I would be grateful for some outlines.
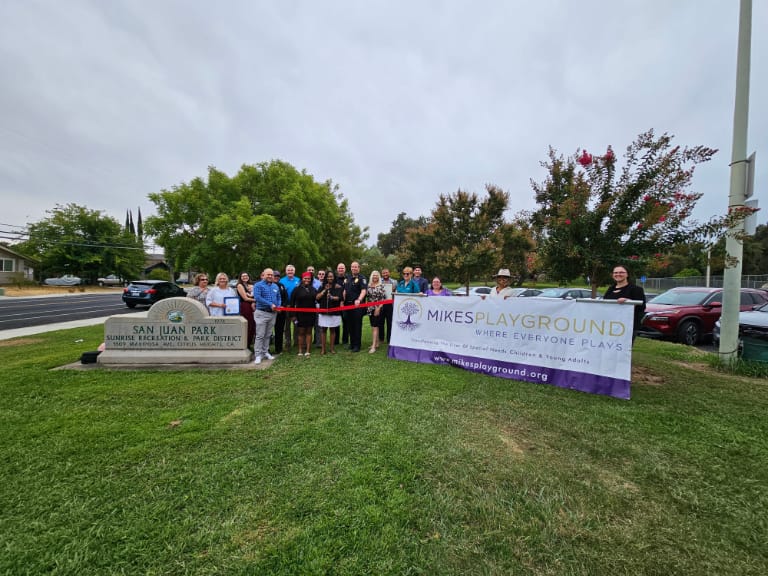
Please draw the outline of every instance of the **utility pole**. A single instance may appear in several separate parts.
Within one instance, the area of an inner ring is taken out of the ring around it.
[[[747,149],[751,44],[751,22],[752,0],[740,0],[736,87],[729,196],[728,201],[728,210],[730,214],[744,206],[745,202],[748,166]],[[736,222],[726,233],[726,254],[721,322],[721,335],[719,351],[721,361],[731,363],[737,358],[741,279],[743,251],[744,218],[735,218]]]

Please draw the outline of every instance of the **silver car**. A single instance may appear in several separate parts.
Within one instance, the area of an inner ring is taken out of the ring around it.
[[[746,332],[749,332],[757,334],[761,333],[768,338],[768,303],[749,311],[743,311],[739,313],[739,338]],[[715,323],[713,331],[713,343],[717,346],[719,346],[721,323],[719,318]]]
[[[57,278],[49,278],[44,281],[44,285],[57,286],[74,286],[82,284],[82,279],[76,276],[67,274]]]
[[[111,274],[105,277],[101,277],[97,279],[98,286],[116,286],[127,285],[127,282],[125,282],[119,277],[113,274]]]

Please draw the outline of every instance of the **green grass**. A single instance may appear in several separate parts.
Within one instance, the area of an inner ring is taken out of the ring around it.
[[[391,361],[382,355],[350,354],[302,359],[285,355],[264,371],[51,371],[99,345],[103,328],[89,327],[0,343],[0,361],[6,368],[0,392],[0,574],[559,574],[768,574],[768,388],[766,381],[714,370],[704,354],[692,358],[689,347],[638,340],[634,357],[633,399],[625,401],[478,375],[452,368]]]

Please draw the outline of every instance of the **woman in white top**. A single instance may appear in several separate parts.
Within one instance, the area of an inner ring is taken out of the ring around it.
[[[236,292],[228,286],[229,278],[225,273],[219,273],[216,277],[216,286],[208,290],[208,295],[206,298],[206,304],[209,310],[210,316],[224,316],[226,307],[224,299],[230,297],[237,298]]]

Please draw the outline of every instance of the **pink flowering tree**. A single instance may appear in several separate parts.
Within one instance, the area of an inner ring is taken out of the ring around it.
[[[613,265],[624,264],[634,275],[646,271],[650,263],[662,261],[667,250],[680,240],[704,233],[703,228],[689,218],[701,194],[689,191],[696,165],[711,159],[716,150],[702,146],[687,148],[672,145],[672,136],[665,134],[657,137],[651,130],[642,134],[628,147],[621,164],[610,146],[602,155],[591,154],[586,150],[580,150],[572,157],[563,157],[550,147],[548,161],[541,163],[548,173],[543,183],[532,182],[539,208],[534,214],[533,222],[539,234],[539,256],[544,270],[556,281],[568,282],[578,278],[589,278],[594,296],[599,286],[608,283]]]

